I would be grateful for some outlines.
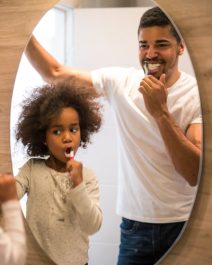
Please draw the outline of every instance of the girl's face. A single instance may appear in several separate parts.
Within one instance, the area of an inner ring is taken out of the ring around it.
[[[75,154],[80,144],[81,136],[80,132],[79,117],[78,113],[74,108],[68,107],[63,109],[50,120],[49,126],[46,132],[46,143],[50,154],[50,158],[48,160],[47,164],[52,168],[58,171],[66,171],[67,154],[65,156],[66,150],[73,150]]]

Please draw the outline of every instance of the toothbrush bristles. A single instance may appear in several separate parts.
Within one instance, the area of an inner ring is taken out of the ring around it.
[[[74,151],[72,150],[70,150],[70,154],[69,155],[70,159],[74,159]]]
[[[144,67],[144,74],[147,75],[148,75],[148,69],[146,64],[145,62],[143,69]]]

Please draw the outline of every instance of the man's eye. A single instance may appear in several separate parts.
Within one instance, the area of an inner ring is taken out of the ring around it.
[[[139,48],[142,49],[148,48],[147,47],[147,45],[145,44],[139,44]]]
[[[166,43],[160,43],[162,44],[157,44],[157,47],[160,48],[164,48],[170,46]]]

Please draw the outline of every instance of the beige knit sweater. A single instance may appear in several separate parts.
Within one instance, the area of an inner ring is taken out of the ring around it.
[[[76,187],[72,188],[66,173],[61,173],[47,167],[43,159],[36,159],[34,158],[27,161],[25,165],[21,168],[17,178],[16,176],[17,189],[19,200],[26,192],[28,195],[26,214],[26,218],[35,237],[41,246],[53,261],[60,265],[83,265],[88,262],[88,253],[89,243],[88,236],[93,234],[99,230],[102,222],[102,212],[99,205],[99,188],[97,179],[92,171],[86,168],[83,169],[83,183]]]

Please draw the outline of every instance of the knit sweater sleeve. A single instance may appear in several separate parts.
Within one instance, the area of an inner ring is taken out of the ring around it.
[[[26,240],[23,222],[20,206],[18,201],[9,201],[2,204],[3,225],[0,229],[0,255],[1,265],[20,265],[24,264],[26,257]]]
[[[97,179],[92,171],[88,170],[87,169],[84,173],[84,180],[81,184],[70,191],[68,198],[69,203],[71,203],[74,207],[78,216],[78,219],[80,224],[81,230],[88,234],[89,235],[91,235],[95,233],[100,229],[102,222],[102,212],[100,207],[99,198],[99,187]]]

